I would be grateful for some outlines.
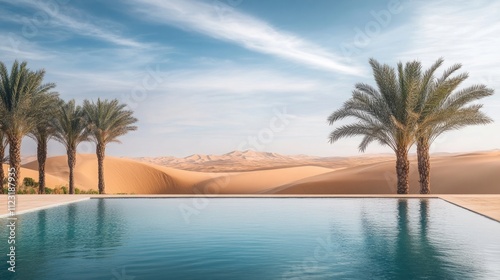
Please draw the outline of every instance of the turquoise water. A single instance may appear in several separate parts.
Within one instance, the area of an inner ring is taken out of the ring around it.
[[[187,198],[183,199],[96,199],[25,214],[18,216],[16,273],[7,272],[6,256],[2,258],[0,279],[321,279],[500,279],[500,223],[491,220],[438,199],[421,200],[417,199],[400,200],[396,199],[286,198],[241,199],[225,198],[215,199]],[[2,257],[7,254],[7,240],[6,219],[0,219],[0,246]]]

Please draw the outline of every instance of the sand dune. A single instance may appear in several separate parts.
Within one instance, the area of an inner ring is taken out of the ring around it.
[[[157,194],[196,194],[219,193],[254,193],[273,188],[277,186],[312,176],[331,171],[331,169],[310,166],[292,168],[235,173],[217,173],[197,172],[182,170],[124,159],[106,157],[104,166],[105,172],[106,192],[111,194],[116,193]],[[92,189],[97,190],[97,161],[95,155],[84,155],[78,154],[75,169],[75,186],[84,190]],[[65,156],[48,158],[46,165],[46,172],[63,180],[67,180],[69,172]],[[37,161],[24,165],[25,168],[36,170]]]
[[[190,172],[145,164],[130,160],[110,157],[106,157],[104,164],[106,188],[106,192],[112,194],[120,193],[151,194],[176,193],[184,193],[188,191],[188,188],[197,182],[212,178],[207,174]],[[74,174],[76,187],[85,190],[91,189],[98,190],[97,163],[96,155],[79,154],[77,156]],[[67,166],[66,156],[59,156],[47,159],[46,168],[46,172],[67,181],[69,170]],[[37,163],[36,161],[24,165],[23,167],[30,169],[36,169]]]
[[[474,153],[461,155],[437,157],[431,160],[431,187],[432,193],[439,194],[500,194],[500,152],[487,152],[485,153]],[[379,194],[396,193],[395,162],[384,162],[340,170],[307,178],[277,187],[265,193],[292,194],[306,193],[313,194]],[[419,192],[419,182],[416,159],[412,159],[411,163],[410,176],[410,192],[415,194]]]
[[[236,173],[226,173],[211,179],[200,182],[196,184],[195,188],[203,193],[210,194],[254,194],[268,191],[271,192],[278,186],[313,176],[330,172],[334,170],[326,168],[313,166],[303,166],[301,167],[282,168]]]
[[[22,181],[23,179],[27,177],[32,178],[36,181],[38,181],[38,168],[37,164],[38,163],[34,164],[32,169],[28,168],[21,168],[20,174],[21,176],[20,180]],[[46,176],[46,183],[47,185],[52,187],[59,186],[63,186],[67,184],[67,180],[52,175],[47,173]],[[8,175],[9,164],[3,164],[3,168],[5,173],[6,178]]]
[[[392,194],[396,193],[395,161],[383,156],[379,158],[371,157],[364,162],[362,156],[352,161],[343,161],[344,167],[337,169],[315,166],[302,166],[282,168],[273,168],[269,166],[264,170],[240,172],[201,172],[189,171],[126,159],[107,157],[105,163],[106,192],[110,194],[124,193],[135,194],[254,194],[258,193],[269,194]],[[433,157],[431,177],[433,193],[440,194],[500,194],[500,151],[458,155],[442,155]],[[86,190],[91,189],[97,190],[97,161],[95,155],[78,155],[75,170],[76,187]],[[47,186],[67,184],[68,170],[65,155],[47,159]],[[416,169],[416,160],[412,158],[410,179],[411,193],[418,193],[418,173]],[[36,178],[37,161],[23,165],[22,176]],[[196,156],[191,159],[204,161],[207,167],[211,159]],[[248,157],[242,165],[250,163]],[[238,164],[232,157],[233,164]],[[279,158],[273,154],[268,155]],[[280,166],[280,161],[275,165]]]

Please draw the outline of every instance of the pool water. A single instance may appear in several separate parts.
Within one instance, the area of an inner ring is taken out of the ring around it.
[[[276,198],[181,198],[162,199],[94,199],[30,213],[18,216],[16,272],[7,272],[6,256],[8,252],[6,219],[0,219],[0,249],[3,256],[0,279],[322,279],[499,279],[500,271],[500,223],[438,199]]]

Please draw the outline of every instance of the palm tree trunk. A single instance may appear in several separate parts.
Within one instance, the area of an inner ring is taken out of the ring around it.
[[[408,152],[406,148],[400,148],[396,153],[397,158],[396,165],[397,176],[398,180],[397,185],[397,193],[400,194],[408,194],[409,192],[409,167]]]
[[[101,143],[98,143],[96,148],[96,152],[98,161],[98,184],[99,194],[105,194],[105,190],[104,171],[104,166],[103,166],[105,155],[105,145]]]
[[[420,194],[430,194],[430,163],[429,146],[428,141],[421,137],[419,137],[417,141],[418,168],[419,172],[420,181]]]
[[[74,169],[76,161],[76,149],[68,149],[67,152],[68,161],[69,173],[69,194],[74,194]]]
[[[16,187],[17,188],[20,184],[19,177],[20,179],[20,174],[21,152],[21,145],[22,139],[19,138],[14,136],[10,136],[9,139],[9,156],[10,156],[9,160],[10,168],[14,168],[15,171],[13,173],[14,182],[13,183]]]
[[[37,150],[37,155],[39,174],[39,194],[44,194],[45,192],[45,166],[47,155],[47,143],[46,139],[38,139]]]
[[[4,182],[5,174],[3,168],[3,159],[5,155],[5,148],[3,145],[3,140],[0,140],[0,194],[3,194],[3,180]]]

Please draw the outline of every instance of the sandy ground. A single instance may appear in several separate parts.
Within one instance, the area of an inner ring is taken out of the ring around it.
[[[204,172],[190,171],[127,159],[109,157],[105,158],[105,171],[106,193],[111,194],[392,194],[396,193],[395,161],[385,155],[378,158],[371,156],[364,162],[362,156],[355,161],[347,161],[332,168],[307,165],[282,168],[272,168],[268,162],[265,169],[255,171],[258,160],[253,160],[253,171],[223,172]],[[500,194],[500,151],[492,151],[459,155],[440,155],[432,158],[431,185],[432,194]],[[97,163],[95,155],[78,155],[75,170],[75,181],[78,188],[86,190],[91,189],[97,190]],[[46,167],[47,186],[52,187],[67,184],[68,170],[65,156],[48,158]],[[415,160],[411,160],[410,193],[418,193],[418,174]],[[21,171],[21,177],[31,177],[37,180],[37,162],[31,162],[24,165]],[[252,159],[239,157],[243,166],[251,166]],[[233,157],[233,165],[238,165],[237,161]],[[309,162],[311,158],[303,160]]]

